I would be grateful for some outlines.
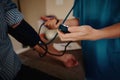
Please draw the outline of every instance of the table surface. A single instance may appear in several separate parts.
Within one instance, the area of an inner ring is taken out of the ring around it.
[[[73,50],[67,51],[70,53],[74,55],[79,62],[79,65],[75,67],[71,68],[66,68],[62,63],[51,58],[46,56],[42,58],[40,57],[39,56],[37,52],[32,49],[29,50],[23,53],[19,54],[20,57],[23,63],[29,66],[37,69],[47,73],[51,75],[55,76],[62,79],[63,80],[84,80],[84,71],[82,59],[82,54],[81,49],[77,50]],[[60,40],[55,39],[57,40],[53,42],[60,42]]]

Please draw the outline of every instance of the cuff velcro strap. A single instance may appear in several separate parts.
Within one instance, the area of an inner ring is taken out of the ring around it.
[[[15,28],[9,27],[8,30],[9,34],[13,36],[14,38],[20,42],[25,45],[30,45],[28,46],[32,47],[39,43],[40,39],[40,38],[36,31],[24,20],[22,20],[20,24]]]

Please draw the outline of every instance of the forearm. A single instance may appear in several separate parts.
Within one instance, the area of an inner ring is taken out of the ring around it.
[[[45,52],[39,45],[35,45],[34,48],[38,53],[39,54],[41,55],[42,54]],[[48,56],[54,59],[61,61],[63,61],[63,56],[54,56],[47,53],[46,56]],[[57,51],[52,45],[48,47],[49,50],[54,53],[59,54],[62,52],[58,51]]]
[[[97,31],[97,35],[98,34],[96,38],[97,39],[102,39],[111,38],[109,39],[113,38],[117,38],[120,37],[120,23],[119,23],[112,25]]]

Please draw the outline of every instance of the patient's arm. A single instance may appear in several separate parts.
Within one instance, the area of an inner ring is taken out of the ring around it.
[[[55,56],[47,54],[47,56],[51,57],[52,58],[62,62],[64,65],[65,66],[70,68],[71,67],[77,66],[79,64],[77,60],[74,56],[74,55],[66,53],[62,56]],[[53,52],[57,54],[57,53],[61,53],[61,52],[57,50],[51,45],[47,47],[49,48],[48,49]],[[40,38],[45,42],[47,42],[47,39],[45,39],[45,35],[44,34],[40,34]],[[41,52],[42,52],[42,51],[41,50]]]

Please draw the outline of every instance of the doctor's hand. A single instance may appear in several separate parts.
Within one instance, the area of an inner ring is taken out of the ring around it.
[[[71,33],[65,33],[65,34],[58,30],[58,34],[61,40],[64,41],[72,41],[85,40],[97,40],[95,39],[99,38],[99,30],[97,30],[88,25],[84,25],[82,26],[81,26],[77,27],[79,26],[74,26],[68,27],[68,31]]]
[[[46,22],[45,23],[44,25],[48,28],[51,29],[57,29],[60,24],[58,19],[54,16],[42,16],[41,19]]]

